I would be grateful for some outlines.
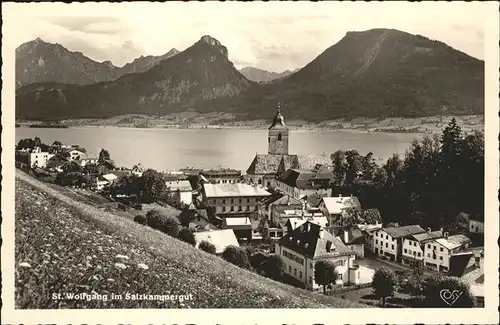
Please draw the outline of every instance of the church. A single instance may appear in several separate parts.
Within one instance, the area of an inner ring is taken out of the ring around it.
[[[278,103],[277,112],[268,131],[268,154],[256,154],[252,162],[246,172],[246,180],[252,183],[259,184],[268,187],[274,187],[274,182],[277,177],[289,169],[312,169],[318,164],[327,165],[331,165],[331,159],[325,155],[318,156],[289,154],[289,130],[285,123],[284,118],[280,111],[280,106]]]

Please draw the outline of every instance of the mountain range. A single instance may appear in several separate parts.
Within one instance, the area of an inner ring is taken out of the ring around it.
[[[311,62],[296,72],[281,76],[263,73],[254,68],[237,70],[228,58],[227,48],[217,40],[207,35],[182,52],[173,50],[161,57],[143,57],[121,68],[116,68],[108,62],[97,63],[76,52],[70,52],[57,44],[48,44],[38,39],[21,45],[16,51],[16,81],[20,86],[16,92],[16,118],[24,120],[50,120],[70,118],[102,118],[131,113],[154,114],[160,115],[191,109],[201,112],[232,112],[240,119],[268,118],[274,111],[277,101],[281,102],[283,110],[288,118],[298,118],[310,121],[318,121],[343,117],[411,117],[437,115],[484,114],[484,62],[452,48],[441,42],[391,29],[374,29],[362,32],[349,32],[337,43],[328,48]]]
[[[295,69],[294,71],[286,70],[281,73],[272,72],[260,69],[253,67],[244,67],[238,71],[248,79],[255,82],[259,82],[263,83],[270,82],[274,80],[283,78],[288,76],[298,71],[300,69]]]

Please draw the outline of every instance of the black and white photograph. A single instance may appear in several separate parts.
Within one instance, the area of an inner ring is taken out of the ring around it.
[[[333,319],[328,310],[362,308],[372,312],[342,313],[342,323],[371,322],[452,323],[461,319],[493,323],[498,311],[498,185],[499,181],[498,130],[498,3],[322,2],[206,2],[124,3],[4,3],[2,117],[2,265],[4,306],[18,314],[64,310],[73,318],[125,309],[143,322],[160,309],[232,309],[249,315],[215,318],[216,323],[293,323],[295,318],[276,309],[300,309],[305,322]],[[259,309],[276,310],[271,315]]]

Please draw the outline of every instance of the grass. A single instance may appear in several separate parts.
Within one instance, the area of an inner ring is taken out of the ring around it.
[[[78,201],[61,193],[60,188],[43,184],[20,171],[16,171],[15,259],[16,263],[15,282],[15,308],[43,309],[52,308],[332,308],[367,307],[356,303],[303,290],[279,283],[242,269],[155,230],[135,223],[129,219],[102,211],[92,206]],[[52,299],[52,294],[79,293],[97,293],[102,295],[121,294],[184,295],[192,294],[193,300],[176,301],[146,300],[137,301],[125,300],[66,300]]]

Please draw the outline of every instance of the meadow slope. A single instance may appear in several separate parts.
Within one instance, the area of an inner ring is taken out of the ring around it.
[[[155,230],[135,223],[129,219],[99,210],[62,194],[56,187],[49,187],[20,171],[16,171],[15,220],[16,308],[42,309],[49,308],[358,308],[367,306],[332,297],[328,297],[279,283],[242,269]],[[175,301],[144,300],[140,301],[124,300],[94,300],[88,301],[51,299],[51,293],[75,293],[122,294],[164,294],[193,295],[193,300]]]

